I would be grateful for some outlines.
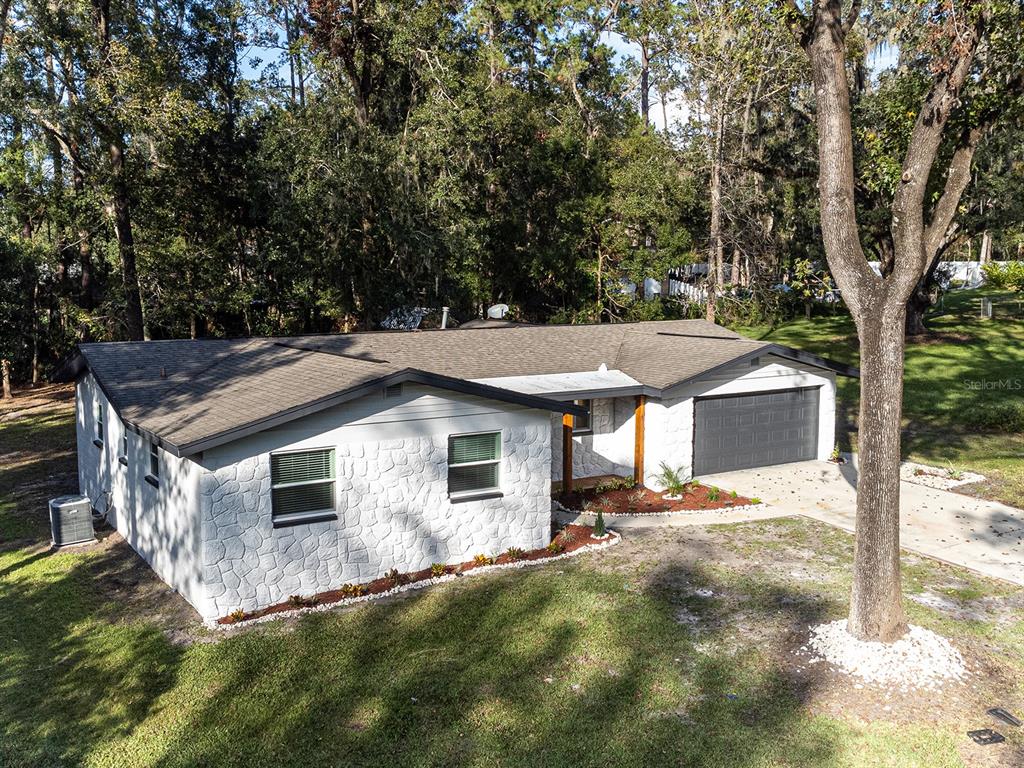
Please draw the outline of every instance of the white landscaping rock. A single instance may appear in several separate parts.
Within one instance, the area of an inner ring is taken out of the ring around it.
[[[901,480],[942,490],[950,490],[965,485],[984,481],[985,477],[976,473],[964,471],[960,473],[959,479],[952,478],[948,469],[933,467],[912,462],[902,462],[900,470]]]
[[[892,643],[861,641],[848,632],[846,620],[839,620],[812,627],[809,641],[800,651],[820,657],[847,673],[869,683],[886,686],[933,689],[946,683],[963,681],[969,674],[964,658],[948,640],[922,627],[911,625],[903,637]]]

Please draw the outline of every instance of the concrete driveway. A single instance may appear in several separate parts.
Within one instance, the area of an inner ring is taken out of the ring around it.
[[[906,549],[1024,586],[1024,511],[1002,504],[926,487],[913,483],[901,482],[901,544]],[[701,483],[736,491],[748,497],[757,497],[780,512],[801,514],[852,532],[855,526],[856,504],[856,469],[854,464],[836,465],[828,462],[810,461],[751,470],[743,470],[699,477]]]

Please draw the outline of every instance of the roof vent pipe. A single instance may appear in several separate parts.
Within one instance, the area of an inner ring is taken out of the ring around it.
[[[450,308],[447,306],[443,306],[442,309],[441,329],[446,329],[449,315]]]

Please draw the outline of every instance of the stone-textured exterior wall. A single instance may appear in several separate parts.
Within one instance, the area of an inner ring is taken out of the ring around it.
[[[591,433],[573,436],[573,477],[578,478],[611,475],[630,475],[633,471],[634,429],[633,425],[634,407],[634,398],[598,398],[591,401]],[[553,480],[560,481],[562,468],[562,418],[560,414],[553,414],[551,423],[552,435],[551,472]]]
[[[336,444],[338,520],[276,528],[272,525],[269,452],[256,454],[211,470],[201,480],[203,559],[202,576],[208,598],[207,617],[222,616],[236,609],[251,610],[286,600],[290,595],[307,595],[377,578],[393,568],[403,572],[422,569],[435,562],[463,561],[481,553],[495,555],[513,546],[531,550],[550,542],[550,440],[546,417],[541,414],[530,423],[502,427],[501,498],[450,503],[447,492],[447,433],[387,440]]]

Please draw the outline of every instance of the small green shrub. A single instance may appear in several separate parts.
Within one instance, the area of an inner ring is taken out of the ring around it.
[[[245,611],[239,608],[231,612],[228,616],[230,623],[237,623],[243,621],[246,617]]]
[[[946,470],[946,473],[949,478],[955,481],[963,480],[964,476],[964,472],[954,467],[951,462],[950,462]]]
[[[287,601],[289,605],[296,608],[316,606],[317,600],[315,597],[305,597],[298,595],[290,595]]]
[[[560,542],[556,540],[552,540],[547,546],[546,548],[549,553],[556,554],[560,553],[564,550],[564,546]]]
[[[446,568],[445,564],[441,563],[433,563],[431,566],[431,577],[438,578],[446,574]]]
[[[718,502],[720,495],[720,489],[714,486],[709,488],[707,495],[708,500],[712,502]]]
[[[606,535],[606,529],[602,510],[598,510],[597,516],[593,528],[593,534],[598,537]]]
[[[683,469],[673,469],[664,462],[660,463],[661,471],[655,478],[665,487],[665,492],[671,495],[678,496],[683,495],[686,489],[687,482],[683,478]]]
[[[1011,261],[1003,263],[991,262],[982,266],[982,270],[985,276],[987,286],[999,290],[1008,290],[1018,292],[1024,290],[1024,261]]]
[[[519,560],[523,558],[525,554],[524,550],[518,547],[513,546],[508,549],[505,553],[509,560],[514,561]]]
[[[738,494],[735,490],[731,490],[729,496],[730,494],[730,498],[734,499],[734,500],[738,498]]]
[[[761,504],[762,503],[761,499],[757,497],[754,497],[750,500],[753,505]]]
[[[483,554],[477,554],[473,559],[474,564],[478,566],[483,566],[490,565],[494,563],[494,558]]]
[[[1014,401],[1003,401],[991,403],[982,403],[966,410],[965,417],[968,426],[983,429],[991,429],[1003,432],[1024,432],[1024,402]]]
[[[558,535],[558,541],[562,544],[563,548],[575,540],[575,536],[571,531],[567,529],[563,529]]]
[[[366,592],[366,587],[361,584],[354,584],[348,583],[343,585],[339,590],[343,598],[350,598],[363,596]]]
[[[841,456],[840,448],[837,444],[833,449],[830,455],[830,461],[834,463],[839,463]]]

